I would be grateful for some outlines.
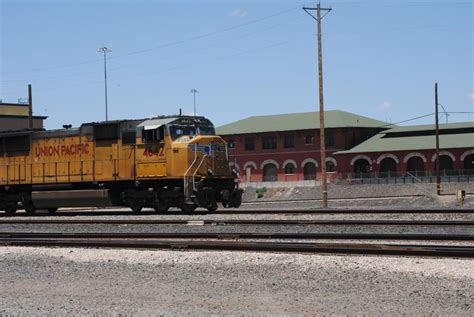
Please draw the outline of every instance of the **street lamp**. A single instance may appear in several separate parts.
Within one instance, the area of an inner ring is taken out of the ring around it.
[[[104,72],[105,92],[105,111],[106,121],[108,121],[108,109],[107,90],[107,54],[108,52],[112,52],[112,50],[106,47],[102,47],[97,49],[97,52],[102,53],[103,53],[104,59]]]
[[[194,88],[189,92],[192,93],[194,96],[194,116],[196,116],[196,94],[200,92],[196,89]]]

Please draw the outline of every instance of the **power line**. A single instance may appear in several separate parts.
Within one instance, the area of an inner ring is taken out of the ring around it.
[[[443,1],[431,1],[427,2],[415,1],[410,2],[406,1],[403,3],[392,1],[356,1],[346,2],[348,1],[341,2],[332,0],[330,4],[333,6],[352,6],[365,5],[369,5],[373,7],[427,7],[434,6],[443,5],[443,6],[447,4],[452,5],[472,5],[472,2],[468,1],[453,1],[449,0]]]
[[[420,119],[431,116],[435,115],[435,113],[431,113],[423,115],[408,119],[404,120],[399,122],[393,123],[388,124],[376,127],[377,128],[382,128],[397,125],[399,124],[408,122]]]
[[[184,43],[193,41],[213,36],[217,34],[231,31],[240,28],[260,22],[267,20],[271,18],[285,14],[294,10],[300,6],[294,7],[257,19],[231,27],[226,28],[221,30],[215,31],[210,32],[199,35],[185,39],[167,43],[154,47],[131,52],[126,54],[118,55],[114,58],[124,57],[143,53],[155,50],[169,47],[179,45]]]
[[[273,43],[269,45],[252,49],[250,49],[233,54],[211,58],[199,63],[198,65],[194,62],[187,65],[182,64],[182,63],[177,66],[171,67],[157,72],[157,71],[141,73],[137,74],[127,75],[125,79],[136,78],[138,77],[141,78],[148,76],[158,76],[165,72],[183,69],[187,69],[208,63],[227,59],[236,57],[260,51],[279,46],[298,41],[305,39],[309,36],[314,36],[314,32],[310,32],[312,33],[307,33],[302,36],[296,37],[296,38],[279,42]],[[69,85],[66,87],[71,88],[85,86],[93,84],[100,84],[104,82],[98,81],[89,81],[81,83]],[[51,88],[41,89],[41,91],[51,91],[63,89],[64,88],[53,87],[55,88]],[[11,94],[20,93],[20,90],[16,91],[4,92],[4,95]],[[108,82],[116,82],[124,79],[111,79],[113,80],[108,80]]]
[[[448,24],[446,25],[413,26],[403,27],[398,28],[378,29],[357,31],[339,32],[326,32],[321,34],[325,35],[330,34],[330,35],[347,34],[373,33],[386,32],[392,32],[408,30],[423,29],[438,28],[455,27],[471,25],[473,24]],[[61,75],[42,78],[30,79],[18,79],[8,80],[8,82],[29,82],[44,81],[54,79],[68,78],[75,77],[79,77],[85,74],[96,74],[100,71],[93,71],[91,72],[84,72],[72,74]],[[238,37],[234,37],[228,40],[222,41],[218,43],[208,46],[200,50],[207,50],[210,48],[218,46],[224,43],[234,42],[239,39],[244,38],[269,29],[272,29],[281,25],[282,24],[279,24],[254,32],[247,33],[242,36]],[[108,69],[111,71],[131,67],[128,65],[116,67]],[[292,42],[294,40],[289,40],[279,43],[273,44],[270,47]],[[161,58],[160,61],[176,57],[176,54],[167,58]],[[230,57],[236,56],[242,54],[236,54],[234,55],[230,55]],[[226,57],[217,57],[217,59],[222,59]],[[248,52],[249,50],[245,51]],[[111,59],[112,57],[108,58]]]
[[[243,23],[230,27],[206,33],[180,40],[167,43],[153,47],[145,49],[134,51],[127,53],[119,55],[114,56],[113,59],[124,57],[140,54],[151,51],[161,49],[178,45],[188,42],[210,37],[217,34],[227,32],[250,25],[264,21],[287,13],[297,9],[300,6],[296,6],[288,9],[277,12],[273,14],[256,19]],[[2,74],[14,74],[34,72],[45,70],[65,68],[85,65],[102,61],[102,59],[96,59],[80,62],[67,64],[52,66],[20,71],[16,72],[6,72]]]
[[[256,34],[283,26],[288,24],[290,22],[286,21],[287,22],[274,24],[269,27],[254,31],[245,33],[240,36],[236,36],[210,45],[206,45],[206,47],[198,49],[194,49],[193,51],[184,51],[183,50],[184,54],[173,55],[165,58],[161,58],[157,61],[163,61],[171,59],[169,58],[174,58],[178,56],[183,56],[191,54],[195,54],[196,51],[205,51],[223,44],[234,42],[238,40],[252,36]],[[96,74],[101,72],[99,71],[92,71],[90,72],[82,72],[73,74],[61,75],[39,78],[32,78],[24,79],[26,78],[18,79],[8,80],[9,83],[14,82],[29,82],[42,81],[54,79],[68,78],[73,77],[77,77],[81,76],[85,74]],[[130,62],[127,65],[110,68],[107,69],[110,71],[131,67]],[[111,59],[112,57],[108,58]]]

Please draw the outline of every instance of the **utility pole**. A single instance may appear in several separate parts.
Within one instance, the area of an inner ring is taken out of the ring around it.
[[[322,18],[332,10],[331,8],[321,8],[320,3],[318,3],[316,8],[304,7],[302,9],[306,12],[317,21],[317,29],[318,51],[318,66],[319,88],[319,106],[320,128],[320,144],[321,162],[322,188],[323,208],[327,208],[328,206],[327,177],[326,170],[325,129],[324,122],[324,108],[323,85],[323,73],[322,50],[322,41],[321,22]],[[310,11],[316,10],[316,18],[310,12]],[[321,11],[326,11],[326,14],[321,18]]]
[[[196,94],[200,92],[196,89],[194,88],[190,91],[194,96],[194,116],[196,116]]]
[[[99,53],[103,53],[104,59],[104,73],[105,93],[105,116],[107,122],[108,120],[108,105],[107,86],[107,54],[108,52],[112,52],[112,50],[106,47],[102,47],[97,49],[97,50]]]
[[[28,104],[29,112],[28,116],[29,122],[29,129],[33,129],[33,124],[32,107],[32,86],[30,83],[28,86]]]
[[[437,195],[441,195],[441,190],[440,171],[440,167],[439,146],[439,129],[438,108],[438,83],[435,83],[435,124],[436,146],[436,185]]]

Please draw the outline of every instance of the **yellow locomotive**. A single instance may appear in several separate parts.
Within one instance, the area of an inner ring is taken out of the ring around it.
[[[79,127],[59,130],[27,130],[0,133],[0,209],[10,214],[21,208],[30,214],[39,209],[47,209],[53,212],[62,207],[87,207],[128,206],[137,213],[144,207],[151,207],[160,212],[165,212],[171,207],[177,207],[186,212],[191,212],[200,206],[214,212],[218,207],[216,202],[221,202],[224,207],[240,207],[242,190],[238,188],[235,174],[229,167],[226,142],[216,134],[213,125],[206,117],[180,116],[159,117],[145,120],[125,120],[83,124]]]

